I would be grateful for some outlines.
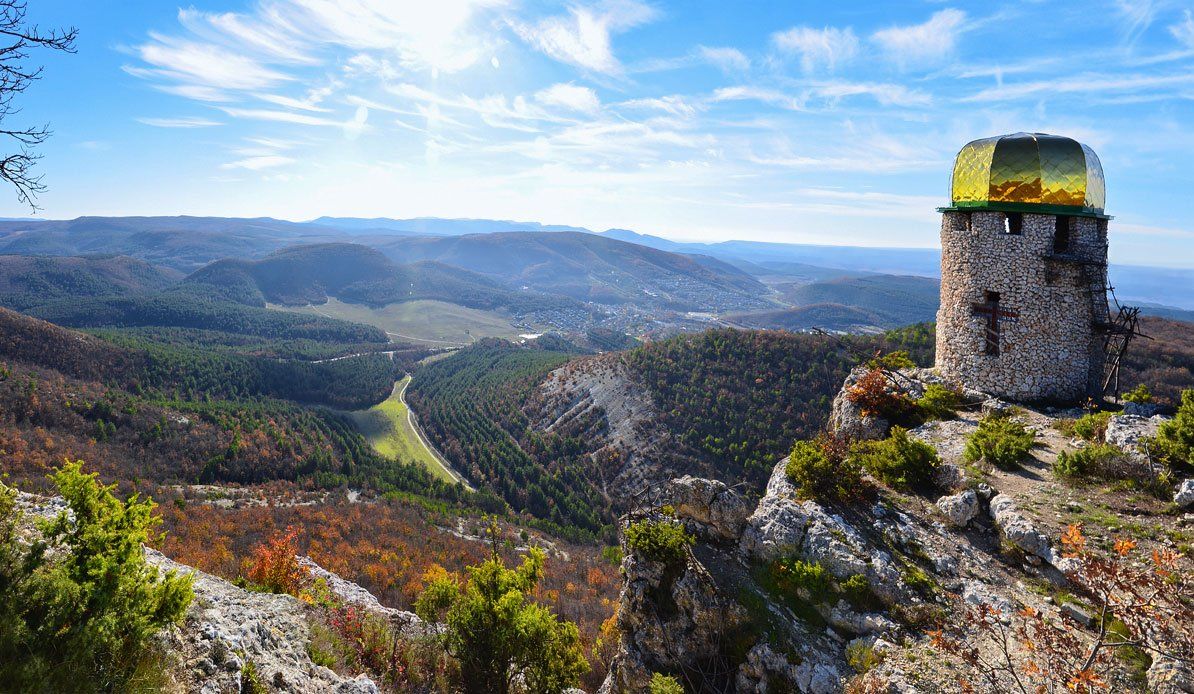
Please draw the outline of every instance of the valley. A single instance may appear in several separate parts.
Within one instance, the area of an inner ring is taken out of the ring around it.
[[[460,483],[471,491],[471,487],[451,466],[443,457],[430,446],[419,429],[405,400],[405,393],[412,378],[407,374],[396,384],[390,397],[367,410],[357,411],[350,413],[357,428],[376,452],[388,458],[416,462],[440,479],[450,484]]]
[[[122,493],[141,492],[156,500],[166,535],[155,543],[169,558],[243,584],[262,547],[287,532],[295,533],[296,551],[375,594],[387,608],[409,610],[431,576],[457,575],[486,557],[486,518],[497,518],[508,565],[533,545],[548,549],[543,588],[534,599],[576,623],[593,671],[584,684],[594,690],[612,664],[622,518],[684,475],[725,485],[750,503],[766,498],[768,483],[795,443],[827,429],[843,379],[877,354],[901,352],[919,366],[933,364],[938,281],[931,277],[881,273],[869,263],[851,271],[801,261],[727,260],[649,248],[576,230],[425,235],[241,220],[206,221],[200,246],[188,245],[189,260],[160,264],[157,256],[0,255],[0,351],[0,444],[8,483],[32,492],[48,492],[46,474],[65,459],[79,459]],[[1123,363],[1123,383],[1148,385],[1158,406],[1171,411],[1194,382],[1194,324],[1145,315],[1142,339]],[[155,232],[146,219],[47,225],[44,245],[30,229],[7,236],[9,247],[63,250],[102,227],[109,246],[132,250],[139,234],[183,240],[190,220],[171,220]]]
[[[530,328],[519,329],[497,312],[474,309],[438,300],[417,300],[383,306],[378,308],[346,303],[338,299],[332,298],[320,305],[288,306],[267,304],[267,308],[310,314],[373,326],[382,330],[392,339],[409,341],[435,348],[462,347],[487,337],[513,339]]]

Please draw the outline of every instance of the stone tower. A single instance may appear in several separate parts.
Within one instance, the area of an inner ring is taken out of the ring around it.
[[[1100,160],[1089,147],[1068,138],[1042,134],[1020,133],[971,141],[957,154],[952,177],[950,207],[941,208],[942,283],[936,335],[936,367],[941,374],[968,387],[1016,401],[1074,402],[1101,394],[1106,350],[1105,336],[1110,322],[1107,294],[1107,217],[1104,213],[1105,187]]]

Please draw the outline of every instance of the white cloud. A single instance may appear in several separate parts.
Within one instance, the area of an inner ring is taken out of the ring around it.
[[[278,155],[261,155],[248,157],[221,165],[221,169],[237,169],[260,170],[293,164],[296,160],[289,157]]]
[[[572,7],[567,15],[549,17],[532,24],[513,21],[510,26],[526,42],[553,59],[599,73],[615,75],[622,73],[622,66],[612,52],[611,34],[627,30],[652,20],[658,15],[655,9],[635,0],[615,0],[596,7]]]
[[[895,63],[902,69],[935,65],[950,57],[955,49],[958,36],[962,30],[966,17],[965,11],[949,8],[937,12],[923,24],[893,27],[875,32],[870,39]]]
[[[804,103],[796,98],[779,91],[770,89],[744,86],[718,88],[709,99],[714,102],[740,101],[747,100],[758,101],[789,110],[804,110]]]
[[[859,41],[852,28],[841,29],[829,27],[820,30],[807,27],[794,27],[785,31],[773,34],[770,41],[783,53],[799,56],[803,70],[809,73],[822,66],[832,71],[839,64],[845,63],[855,57],[859,48]]]
[[[1088,73],[1066,78],[999,85],[966,97],[963,101],[993,102],[1036,97],[1043,95],[1080,93],[1092,95],[1105,92],[1135,92],[1143,90],[1162,90],[1168,88],[1183,88],[1194,84],[1194,73],[1183,73],[1167,75],[1111,75],[1095,73]],[[1154,98],[1181,97],[1181,92],[1158,92],[1148,94]]]
[[[623,102],[620,106],[636,109],[645,109],[662,111],[674,116],[687,117],[693,117],[700,109],[684,96],[678,95],[669,95],[664,97],[635,99]]]
[[[539,103],[550,106],[559,106],[576,111],[591,113],[598,111],[601,105],[596,92],[591,88],[577,86],[571,83],[558,83],[536,93],[535,98]]]
[[[147,117],[136,119],[138,122],[155,127],[168,128],[199,128],[223,125],[220,122],[204,118],[196,117],[166,118],[156,118]]]
[[[151,33],[151,41],[138,47],[136,51],[141,60],[154,67],[146,69],[131,68],[129,72],[137,76],[155,76],[186,85],[225,90],[245,90],[266,88],[281,82],[292,80],[290,76],[264,65],[256,59],[228,50],[214,44],[197,42]]]
[[[1187,48],[1194,49],[1194,14],[1189,10],[1185,10],[1183,21],[1174,24],[1169,27],[1170,34]]]
[[[697,54],[705,61],[728,73],[737,72],[743,72],[749,69],[751,64],[749,58],[739,50],[731,47],[710,47],[701,45],[697,49]]]
[[[1122,26],[1128,43],[1134,42],[1152,23],[1160,6],[1155,0],[1115,0],[1115,5],[1122,19]]]
[[[864,95],[871,96],[882,105],[907,106],[922,106],[932,104],[932,98],[930,94],[909,88],[899,84],[879,83],[834,82],[816,86],[814,90],[816,95],[834,102],[846,97]]]

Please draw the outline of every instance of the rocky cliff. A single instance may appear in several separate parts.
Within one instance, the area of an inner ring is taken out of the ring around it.
[[[826,503],[801,498],[786,473],[786,460],[776,465],[763,497],[755,504],[721,482],[685,477],[661,485],[622,523],[680,523],[696,540],[679,559],[657,561],[624,542],[624,584],[618,612],[620,643],[602,694],[643,691],[654,672],[672,675],[690,692],[911,692],[962,691],[975,677],[970,664],[932,645],[935,630],[964,624],[967,607],[981,606],[1006,626],[1019,614],[1038,614],[1069,626],[1079,644],[1096,639],[1099,626],[1067,576],[1074,560],[1064,558],[1056,541],[1069,524],[1081,523],[1090,541],[1107,547],[1128,528],[1143,552],[1188,549],[1194,515],[1181,511],[1183,483],[1172,505],[1124,484],[1074,484],[1055,478],[1051,467],[1059,454],[1089,445],[1062,432],[1077,412],[1031,410],[965,393],[973,407],[946,421],[933,421],[911,430],[911,435],[930,444],[942,458],[929,491],[899,492],[868,478],[860,502]],[[983,414],[1002,410],[1035,434],[1036,446],[1013,471],[963,463],[963,445]],[[1194,682],[1186,665],[1160,657],[1115,661],[1105,684],[1113,691],[1193,692]],[[1110,418],[1106,440],[1122,447],[1126,459],[1146,468],[1150,463],[1138,447],[1141,438],[1155,431],[1162,418],[1121,415]],[[889,423],[865,415],[842,395],[834,402],[833,425],[855,438],[886,437]],[[935,379],[930,372],[911,371],[901,374],[902,387],[915,394]],[[784,580],[792,569],[805,572],[802,580]],[[1192,644],[1154,644],[1188,651]],[[1189,556],[1179,566],[1189,576]],[[861,375],[848,378],[843,394]]]

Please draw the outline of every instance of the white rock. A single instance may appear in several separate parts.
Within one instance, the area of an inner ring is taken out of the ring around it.
[[[980,508],[977,494],[971,489],[960,493],[941,497],[936,503],[938,508],[951,524],[957,527],[964,527],[979,514]]]
[[[1194,478],[1183,480],[1178,490],[1174,496],[1174,503],[1180,508],[1185,508],[1194,505]]]

